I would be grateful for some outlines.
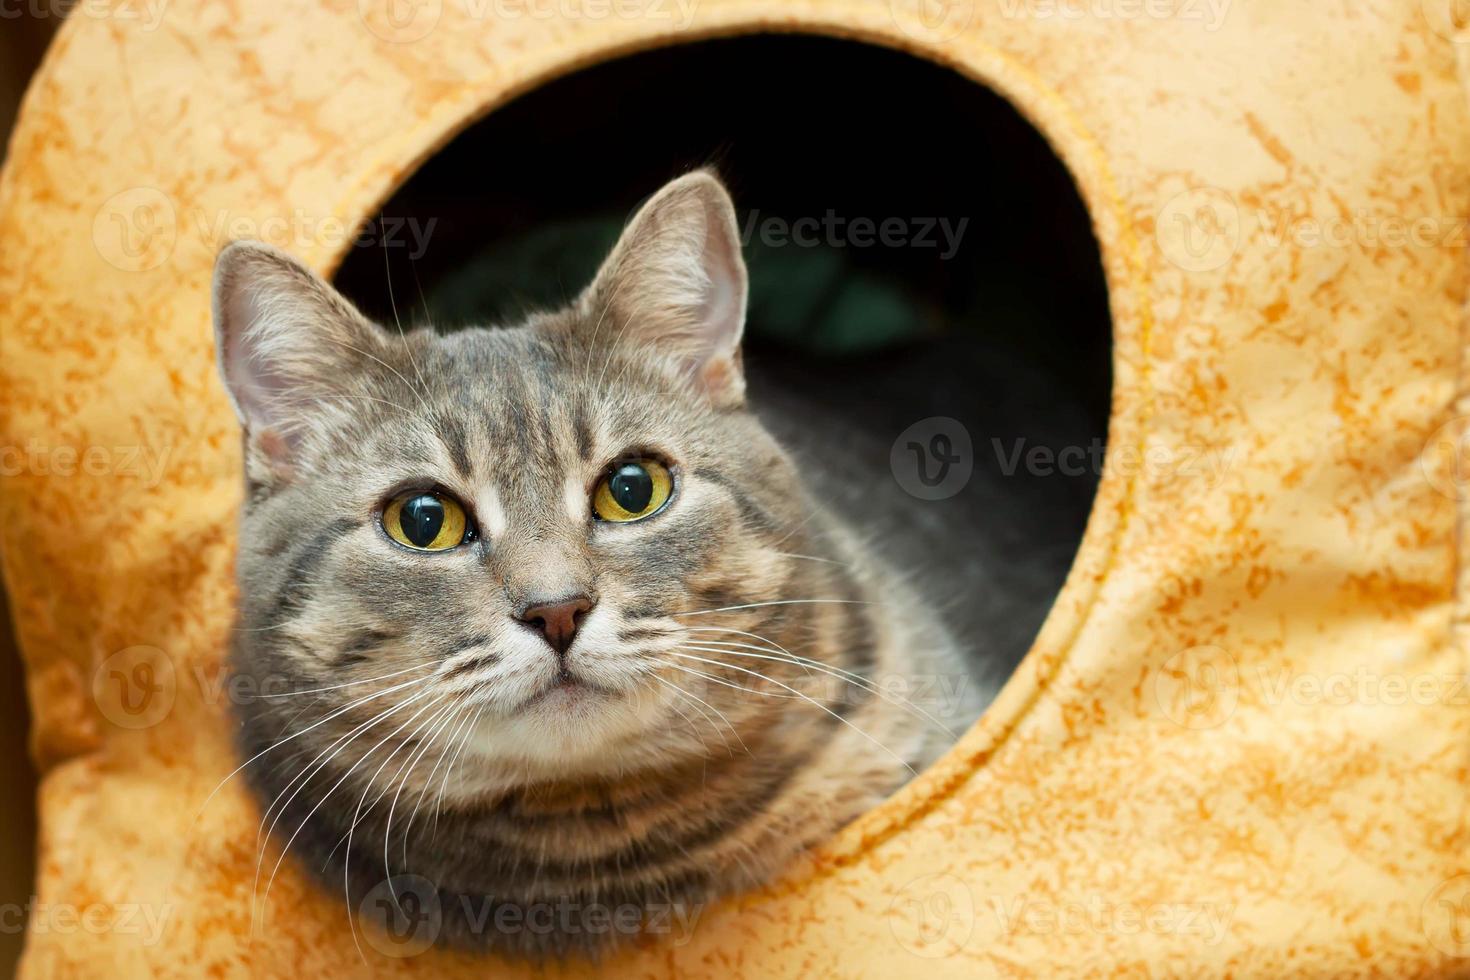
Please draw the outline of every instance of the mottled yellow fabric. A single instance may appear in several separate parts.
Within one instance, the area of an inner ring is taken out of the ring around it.
[[[1470,965],[1470,895],[1464,814],[1470,742],[1458,536],[1460,371],[1470,179],[1470,115],[1448,0],[1354,4],[1275,0],[982,0],[919,7],[905,0],[699,0],[686,30],[671,0],[663,17],[588,16],[571,0],[546,19],[455,0],[389,6],[376,0],[281,0],[249,4],[172,0],[150,27],[150,4],[83,5],[69,20],[31,90],[0,187],[0,544],[35,713],[34,752],[43,768],[41,866],[25,976],[488,975],[482,959],[434,951],[394,958],[387,942],[353,943],[342,906],[285,865],[252,939],[250,910],[258,813],[235,780],[194,816],[233,764],[218,671],[231,620],[231,567],[240,481],[236,426],[212,367],[207,280],[219,240],[295,214],[319,223],[293,250],[328,272],[347,246],[324,220],[366,217],[416,165],[473,120],[538,82],[619,53],[700,37],[776,28],[852,36],[946,62],[1012,100],[1048,137],[1078,179],[1102,242],[1116,331],[1116,385],[1109,468],[1073,574],[1028,658],[994,707],[946,759],[772,887],[704,912],[689,938],[632,950],[605,966],[613,976],[875,976],[1449,974]],[[494,976],[530,975],[523,966],[494,964]]]

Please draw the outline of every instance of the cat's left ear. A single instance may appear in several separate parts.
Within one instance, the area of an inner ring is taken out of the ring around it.
[[[668,183],[637,211],[582,299],[591,341],[624,341],[643,345],[686,376],[718,405],[736,405],[744,400],[745,385],[739,357],[747,304],[747,276],[733,204],[724,186],[712,172],[701,169]]]
[[[214,277],[213,307],[217,357],[222,379],[245,432],[247,473],[259,483],[288,478],[324,423],[347,412],[340,398],[345,381],[387,364],[392,357],[382,334],[344,297],[296,259],[266,244],[239,240],[225,247],[217,258]]]

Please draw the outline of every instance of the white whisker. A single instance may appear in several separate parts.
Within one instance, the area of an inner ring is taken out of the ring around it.
[[[858,674],[784,651],[785,656],[776,656],[769,651],[752,645],[713,640],[695,641],[693,646],[714,653],[721,653],[789,663],[817,670],[822,673],[850,684],[868,693],[875,694],[897,707],[902,708],[933,724],[952,738],[959,737],[949,727],[909,700],[896,695],[891,696],[870,680]],[[739,652],[743,650],[763,652]]]
[[[699,710],[703,719],[721,738],[724,744],[727,755],[733,754],[728,741],[723,732],[703,710],[695,705],[696,710]],[[670,688],[679,696],[689,700],[693,705],[693,696],[668,680],[656,674],[649,673],[651,677]],[[710,754],[707,744],[690,717],[675,704],[669,705],[684,718],[699,739],[706,755]]]
[[[316,775],[361,734],[405,707],[429,695],[432,691],[423,691],[412,694],[368,720],[334,742],[310,763],[280,791],[263,816],[257,834],[258,859],[255,878],[252,888],[252,910],[255,906],[258,881],[264,858],[264,842],[273,835],[277,824],[291,803]],[[299,779],[301,783],[281,802],[282,798]],[[269,816],[276,809],[278,802],[281,806],[273,819]],[[265,826],[267,819],[271,819],[269,829]]]
[[[867,600],[829,599],[793,599],[791,600],[776,600],[745,604],[672,614],[674,618],[748,609],[772,606],[802,604],[853,604],[868,605],[875,604]]]
[[[339,787],[380,747],[400,732],[421,714],[448,696],[441,695],[420,708],[396,729],[377,743],[347,769],[308,812],[282,848],[279,856],[272,870],[268,884],[262,899],[262,905],[268,907],[274,880],[292,844],[314,815],[327,801],[335,791]],[[285,814],[285,806],[280,813]]]
[[[254,696],[253,700],[278,699],[341,689],[373,682],[423,669],[437,666],[441,661],[433,660],[421,663],[399,670],[377,676],[324,687],[308,689],[278,694],[263,694]]]
[[[751,675],[777,685],[816,706],[872,743],[898,762],[912,774],[917,776],[917,771],[907,762],[872,736],[826,706],[783,683],[758,672],[720,661],[675,652],[674,656],[684,657]]]
[[[833,559],[816,556],[800,554],[780,552],[772,552],[778,556],[781,557],[825,563],[846,567],[848,563],[843,562]]]
[[[737,729],[722,712],[697,696],[679,687],[666,679],[659,678],[698,704],[712,712],[723,721],[740,744],[743,751],[748,755],[752,754]],[[698,673],[676,664],[670,664],[676,669],[692,673]],[[728,741],[726,741],[727,753],[729,750]],[[721,733],[722,740],[725,737]]]
[[[205,799],[196,812],[194,820],[196,824],[203,811],[228,781],[247,767],[267,754],[286,743],[369,701],[424,682],[429,678],[420,678],[398,684],[351,702],[335,710],[316,722],[279,740],[242,763],[223,778]]]
[[[351,908],[350,873],[350,861],[352,849],[352,840],[355,829],[363,815],[362,805],[383,770],[404,746],[411,744],[421,731],[434,724],[453,709],[455,702],[450,702],[423,722],[405,739],[395,746],[371,777],[367,780],[345,837],[344,866],[343,876],[344,900],[348,907],[349,928],[359,955],[366,961],[357,936],[356,921]],[[384,797],[386,790],[374,800],[373,807]],[[410,757],[400,771],[412,763],[413,753]]]

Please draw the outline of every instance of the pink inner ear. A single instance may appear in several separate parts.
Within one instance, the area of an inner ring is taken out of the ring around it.
[[[706,360],[698,366],[696,378],[702,388],[713,395],[720,401],[739,401],[743,396],[744,385],[737,358],[723,353]]]
[[[284,329],[278,318],[289,316],[292,301],[301,302],[289,289],[301,281],[291,268],[281,274],[285,258],[234,249],[223,257],[226,266],[217,286],[217,335],[222,346],[220,358],[224,380],[234,401],[253,450],[264,457],[273,470],[286,467],[298,443],[282,402],[292,385],[297,383],[279,361],[292,355],[282,342],[296,331]]]
[[[250,329],[251,319],[231,319],[224,359],[226,379],[239,410],[248,438],[278,477],[289,477],[291,460],[297,447],[297,439],[281,425],[279,399],[285,388],[285,379],[280,373],[271,369],[269,362],[249,341],[260,338],[260,332]],[[255,304],[245,301],[231,304],[230,317],[256,315]]]
[[[227,326],[224,360],[226,380],[247,428],[267,423],[268,396],[261,359],[254,355],[253,347],[247,339],[255,312],[253,303],[236,297],[231,297],[226,308]]]
[[[256,447],[266,459],[276,476],[289,479],[292,473],[291,460],[295,446],[289,437],[273,429],[264,429],[255,436],[254,441]]]
[[[731,255],[731,245],[738,249],[738,241],[728,242],[720,215],[711,213],[707,218],[708,235],[703,262],[709,286],[701,312],[701,327],[705,335],[704,348],[713,354],[731,351],[738,345],[743,327],[745,296],[745,275],[738,254]]]
[[[268,341],[269,329],[265,321],[270,312],[262,296],[263,284],[274,271],[256,256],[232,257],[236,259],[220,285],[218,316],[223,320],[219,326],[224,345],[222,356],[225,380],[247,428],[258,429],[271,424],[272,399],[281,389],[281,378],[270,369],[268,356],[262,348]]]

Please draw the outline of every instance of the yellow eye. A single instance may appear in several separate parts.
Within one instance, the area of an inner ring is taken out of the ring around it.
[[[420,551],[443,551],[457,546],[467,539],[468,523],[464,508],[452,498],[435,492],[413,491],[394,498],[383,511],[382,524],[389,536],[402,545]]]
[[[668,500],[672,491],[672,476],[666,467],[652,459],[638,459],[617,464],[601,479],[594,490],[592,502],[595,516],[604,521],[624,523],[642,519],[658,511]]]

